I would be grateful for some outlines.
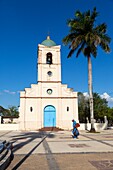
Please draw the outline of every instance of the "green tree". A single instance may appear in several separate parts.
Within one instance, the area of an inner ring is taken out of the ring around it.
[[[2,116],[7,116],[9,114],[9,110],[4,108],[1,106],[0,107],[0,112]]]
[[[108,110],[109,106],[108,108],[108,103],[106,99],[102,99],[98,93],[93,93],[93,97],[94,107],[94,115],[96,120],[100,119],[102,122],[104,120],[104,116],[107,116]]]
[[[12,116],[19,117],[19,115],[18,108],[15,106],[10,106],[9,109],[9,116],[11,116],[14,117]]]
[[[109,126],[113,126],[113,108],[111,108],[109,107],[106,114],[108,119]]]
[[[1,106],[0,107],[0,114],[1,112],[3,116],[10,116],[15,117],[19,117],[19,115],[18,108],[15,106],[10,106],[8,107],[10,108],[6,109]]]
[[[113,108],[110,108],[108,105],[108,103],[106,99],[102,99],[98,93],[93,93],[93,97],[94,109],[94,115],[96,122],[100,120],[101,122],[104,121],[104,116],[107,116],[108,122],[110,126],[113,125]],[[83,93],[79,92],[78,93],[78,108],[79,116],[79,120],[81,123],[85,123],[86,121],[87,116],[90,121],[89,113],[90,111],[89,112],[90,107],[89,106],[89,102],[88,97],[85,97]]]
[[[89,120],[90,117],[89,116],[89,100],[82,94],[84,93],[78,92],[78,107],[79,117],[79,121],[82,123],[86,123],[86,118],[87,116]]]
[[[97,49],[99,45],[105,52],[110,52],[110,49],[109,44],[111,40],[109,36],[106,33],[107,29],[107,25],[104,23],[100,24],[96,26],[95,24],[96,18],[98,15],[98,11],[97,13],[96,8],[94,8],[92,12],[89,10],[83,13],[82,14],[79,10],[75,12],[75,16],[74,19],[69,19],[67,23],[70,28],[70,30],[69,34],[65,37],[63,38],[63,42],[65,45],[69,45],[70,52],[69,53],[67,57],[71,57],[74,52],[77,51],[76,56],[77,58],[81,52],[83,53],[86,58],[87,56],[88,64],[88,85],[89,95],[90,111],[91,127],[91,131],[95,131],[94,126],[94,119],[93,102],[92,83],[92,70],[91,55],[95,57],[96,59],[97,53]]]

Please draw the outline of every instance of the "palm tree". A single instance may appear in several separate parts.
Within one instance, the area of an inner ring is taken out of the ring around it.
[[[105,52],[110,52],[110,49],[109,44],[111,40],[109,36],[106,33],[107,29],[107,25],[104,23],[101,24],[96,26],[95,24],[96,18],[98,15],[98,11],[97,13],[96,8],[94,8],[92,12],[89,10],[83,13],[79,12],[81,11],[77,11],[76,10],[74,19],[69,19],[67,23],[67,24],[70,28],[70,30],[69,34],[65,37],[64,36],[63,41],[64,45],[69,45],[69,49],[70,49],[68,56],[67,56],[68,58],[72,56],[72,55],[76,50],[76,57],[78,57],[82,51],[85,57],[87,57],[88,63],[88,84],[89,94],[90,112],[91,130],[89,131],[95,131],[94,126],[94,121],[93,102],[92,83],[92,70],[91,55],[95,57],[96,59],[97,53],[97,49],[99,45]]]

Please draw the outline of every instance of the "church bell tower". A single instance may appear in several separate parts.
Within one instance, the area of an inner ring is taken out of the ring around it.
[[[50,36],[47,36],[47,39],[42,42],[42,43],[38,45],[38,64],[37,62],[38,68],[38,83],[48,83],[55,82],[53,83],[57,82],[56,83],[60,82],[61,84],[61,68],[60,51],[60,44],[58,47],[55,42],[50,39]]]
[[[78,122],[78,101],[77,92],[72,91],[72,88],[68,88],[67,84],[62,84],[61,71],[61,50],[60,52],[61,46],[56,44],[55,42],[50,39],[50,36],[47,36],[47,39],[42,42],[42,43],[38,45],[37,71],[37,76],[38,74],[37,82],[39,83],[33,84],[32,83],[30,88],[25,88],[23,92],[22,90],[20,93],[20,106],[19,110],[20,114],[19,120],[20,124],[20,129],[23,130],[34,130],[44,128],[53,127],[57,127],[63,129],[70,129],[72,128],[72,124],[71,120],[74,119]]]

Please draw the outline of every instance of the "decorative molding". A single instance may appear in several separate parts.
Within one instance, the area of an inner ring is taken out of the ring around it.
[[[38,63],[38,65],[62,65],[60,63],[56,64],[58,63],[46,64],[48,63],[40,63],[42,62]]]
[[[61,83],[61,81],[38,81],[38,83]]]
[[[19,98],[23,98],[27,99],[25,98],[32,99],[74,99],[75,98],[75,99],[79,97],[51,97],[53,96],[49,97],[21,97]]]

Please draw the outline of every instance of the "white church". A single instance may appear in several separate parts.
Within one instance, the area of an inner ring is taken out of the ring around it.
[[[31,84],[31,88],[25,88],[23,92],[22,90],[20,93],[20,106],[19,110],[20,114],[19,121],[20,126],[19,129],[22,130],[38,130],[42,128],[51,127],[55,127],[60,128],[65,130],[69,130],[72,129],[72,119],[74,119],[78,122],[79,122],[78,117],[78,101],[77,92],[72,91],[72,88],[68,88],[66,84],[62,84],[61,71],[61,46],[56,44],[55,42],[51,40],[49,36],[47,36],[47,39],[42,42],[42,43],[38,45],[37,71],[38,79],[37,84]]]

